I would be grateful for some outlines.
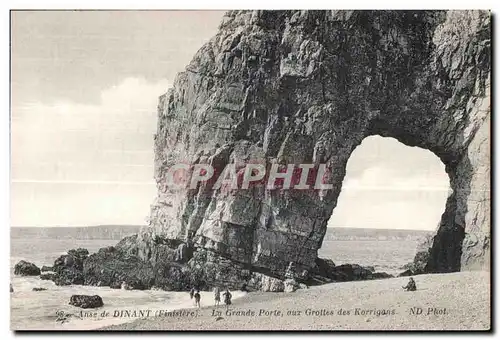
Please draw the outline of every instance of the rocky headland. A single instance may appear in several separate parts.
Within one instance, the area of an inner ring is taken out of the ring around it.
[[[384,278],[388,275],[352,264],[338,265],[317,256],[327,228],[327,222],[335,208],[350,155],[365,137],[372,135],[392,137],[407,145],[429,149],[445,163],[452,190],[435,234],[417,253],[414,263],[408,265],[404,275],[471,270],[489,270],[490,248],[490,103],[491,16],[488,11],[229,11],[223,19],[217,34],[199,50],[185,70],[176,77],[173,87],[159,99],[157,132],[155,136],[155,175],[158,193],[151,210],[149,227],[91,255],[84,249],[72,250],[55,261],[52,271],[41,275],[61,285],[76,284],[144,289],[186,290],[193,286],[203,289],[217,285],[234,289],[282,291],[320,283]],[[326,164],[329,170],[326,180],[334,186],[329,190],[271,190],[257,185],[245,190],[214,190],[206,183],[200,183],[193,189],[167,187],[168,168],[180,162],[211,165],[219,173],[228,164],[236,164],[238,174],[246,162],[259,163],[265,166],[308,163],[313,165]]]

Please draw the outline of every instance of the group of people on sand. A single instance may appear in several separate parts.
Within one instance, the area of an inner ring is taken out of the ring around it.
[[[199,309],[201,306],[201,297],[200,290],[193,287],[190,291],[190,298],[195,300],[195,304]],[[227,287],[225,291],[222,295],[224,296],[224,303],[227,309],[229,305],[231,305],[232,294],[230,292],[228,288]],[[221,293],[219,287],[214,287],[213,292],[214,294],[215,306],[219,306],[220,305],[221,297]]]

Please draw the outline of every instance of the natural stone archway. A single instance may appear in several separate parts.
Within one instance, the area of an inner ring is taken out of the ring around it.
[[[365,137],[376,134],[395,138],[404,144],[431,150],[445,163],[453,193],[449,198],[431,249],[427,270],[440,272],[475,269],[489,269],[490,245],[490,163],[489,159],[490,73],[490,13],[482,11],[233,11],[226,14],[215,37],[201,48],[185,71],[178,75],[171,90],[160,98],[158,110],[158,129],[155,138],[155,177],[158,184],[158,196],[151,210],[151,226],[155,235],[170,239],[183,239],[190,234],[198,252],[204,249],[244,267],[282,277],[290,260],[295,262],[298,270],[308,270],[313,267],[342,184],[348,158]],[[220,170],[226,163],[243,163],[249,161],[272,163],[326,163],[332,171],[328,180],[334,188],[320,193],[297,190],[272,191],[256,188],[228,193],[209,193],[203,185],[195,191],[172,192],[166,185],[166,173],[170,166],[179,162],[208,163]]]

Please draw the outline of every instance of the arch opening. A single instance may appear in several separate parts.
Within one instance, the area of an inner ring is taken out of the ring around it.
[[[318,253],[318,257],[331,259],[337,264],[355,264],[374,267],[375,271],[382,271],[393,275],[401,272],[404,265],[413,260],[419,244],[433,233],[439,226],[448,198],[451,193],[450,179],[441,160],[433,152],[417,147],[410,147],[393,138],[374,135],[365,138],[352,153],[347,163],[346,172],[339,197],[328,223],[326,233]]]

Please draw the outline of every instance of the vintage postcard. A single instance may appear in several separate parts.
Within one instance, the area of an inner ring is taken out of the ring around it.
[[[11,191],[10,324],[12,330],[131,330],[195,330],[426,331],[441,330],[491,330],[491,231],[490,185],[492,17],[489,10],[337,10],[125,11],[11,10]]]

